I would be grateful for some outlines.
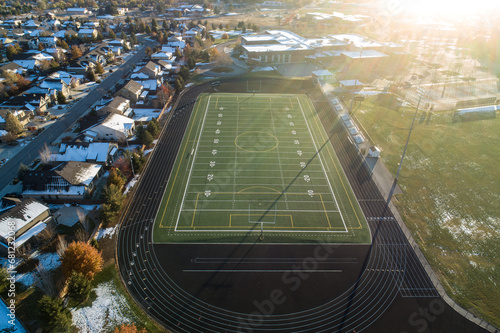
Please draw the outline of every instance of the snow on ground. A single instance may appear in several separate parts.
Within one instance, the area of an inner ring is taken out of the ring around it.
[[[116,227],[113,227],[102,229],[99,230],[97,236],[97,240],[99,240],[106,237],[112,237],[116,231],[118,226],[114,226]]]
[[[147,151],[146,149],[143,153],[145,154],[143,155],[146,155],[152,152],[153,150],[154,149],[149,149]]]
[[[56,253],[46,253],[44,254],[37,255],[32,258],[37,258],[39,261],[38,265],[49,271],[55,269],[60,266],[60,256]],[[28,287],[33,285],[36,281],[37,273],[36,269],[32,270],[32,271],[16,275],[16,281]]]
[[[97,297],[93,302],[91,306],[72,310],[73,324],[78,328],[79,332],[86,333],[107,332],[112,330],[113,328],[122,324],[131,322],[130,316],[131,316],[129,307],[124,296],[117,294],[116,287],[113,282],[100,283],[95,290]]]
[[[269,66],[265,67],[257,67],[251,71],[254,72],[268,71],[272,71],[276,70],[272,67]]]
[[[126,195],[132,188],[137,182],[139,178],[139,175],[135,175],[126,186],[125,188],[124,195]]]

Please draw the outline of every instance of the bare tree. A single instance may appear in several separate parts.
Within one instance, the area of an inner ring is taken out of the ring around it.
[[[46,142],[43,147],[39,152],[39,154],[40,160],[42,164],[47,164],[50,162],[52,153],[50,147],[49,147]]]
[[[57,252],[61,257],[65,251],[67,247],[67,243],[64,237],[60,235],[58,235],[58,239]]]
[[[78,229],[75,233],[75,237],[77,241],[87,243],[89,236],[89,235],[86,230],[82,229]]]
[[[51,296],[56,296],[56,292],[55,285],[53,277],[53,272],[44,268],[42,264],[38,264],[36,268],[36,274],[35,283],[38,288],[45,294]]]

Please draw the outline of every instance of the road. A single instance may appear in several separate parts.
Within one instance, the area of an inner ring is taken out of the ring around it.
[[[145,50],[147,46],[153,47],[155,42],[146,41],[142,48],[125,63],[113,73],[106,78],[93,90],[68,110],[65,115],[60,118],[51,126],[43,131],[19,152],[0,168],[1,175],[0,180],[0,189],[2,189],[10,183],[17,175],[17,171],[21,163],[27,165],[37,158],[41,149],[43,148],[44,144],[49,144],[65,132],[70,127],[96,102],[112,88],[118,80],[125,76],[128,72],[132,70],[134,65],[145,56]]]
[[[131,294],[147,313],[170,330],[177,332],[411,332],[457,332],[478,333],[486,331],[464,317],[442,300],[400,227],[394,218],[356,150],[347,138],[346,130],[322,98],[311,97],[326,128],[330,129],[332,143],[369,223],[373,237],[372,245],[357,245],[321,244],[315,245],[259,244],[155,244],[153,238],[153,222],[170,174],[192,110],[194,99],[202,92],[211,90],[210,84],[206,83],[188,90],[177,102],[163,131],[122,220],[122,225],[118,235],[117,256],[121,276]],[[218,90],[232,92],[238,89],[246,92],[246,82],[224,80]],[[269,92],[274,88],[283,86],[285,82],[266,80],[265,90]],[[313,257],[330,253],[328,260],[311,262]],[[294,91],[303,91],[294,81]],[[328,273],[339,268],[342,273]],[[275,273],[263,268],[274,268]]]

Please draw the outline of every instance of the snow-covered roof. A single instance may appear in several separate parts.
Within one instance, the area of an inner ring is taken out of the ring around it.
[[[122,132],[131,128],[134,123],[134,120],[125,116],[114,113],[111,114],[105,119],[101,125]]]
[[[22,206],[17,214],[9,214],[10,211],[4,213],[4,217],[0,218],[0,234],[3,238],[7,238],[11,230],[11,226],[14,226],[14,231],[16,232],[24,227],[50,208],[41,203],[35,200],[28,200],[24,202],[23,201]]]
[[[21,193],[28,196],[31,195],[61,195],[59,196],[68,195],[72,195],[70,196],[78,195],[82,195],[86,192],[86,187],[84,186],[67,186],[63,188],[54,189],[50,188],[41,191],[33,190],[25,190]]]
[[[20,247],[22,245],[32,237],[37,235],[41,232],[46,228],[47,224],[41,221],[21,235],[20,237],[16,238],[16,239],[15,243],[16,247]]]
[[[161,110],[159,109],[134,108],[134,119],[135,121],[139,121],[146,122],[158,117]]]
[[[97,175],[103,166],[96,164],[84,162],[70,161],[65,165],[65,167],[58,172],[63,178],[71,184],[78,186],[83,185],[88,186]]]
[[[361,51],[343,51],[342,54],[350,58],[356,59],[363,58],[363,59],[370,58],[380,58],[387,57],[389,56],[381,52],[374,50],[363,50]]]
[[[324,76],[331,76],[333,75],[330,71],[326,70],[316,70],[318,71],[313,71],[312,74],[319,77]]]
[[[83,162],[90,161],[94,161],[98,163],[106,163],[110,144],[111,143],[100,142],[96,143],[91,143],[87,146],[61,144],[58,154],[51,154],[51,161],[57,161],[61,162],[70,161],[78,161]]]

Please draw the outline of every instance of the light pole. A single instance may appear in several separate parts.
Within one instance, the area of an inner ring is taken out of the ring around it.
[[[395,178],[387,200],[387,205],[389,204],[391,200],[397,184],[399,175],[402,168],[403,161],[406,153],[410,138],[419,109],[419,107],[423,94],[424,96],[424,92],[421,88],[417,88],[417,93],[419,97],[414,116],[409,132],[403,152],[401,158],[398,168],[397,173]]]

